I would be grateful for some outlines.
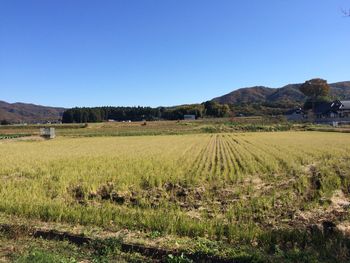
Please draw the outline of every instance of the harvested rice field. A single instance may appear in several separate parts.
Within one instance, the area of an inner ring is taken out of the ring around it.
[[[175,250],[181,254],[162,257],[153,260],[176,262],[191,262],[195,255],[215,256],[223,260],[235,260],[239,262],[277,262],[282,259],[297,262],[349,260],[349,242],[347,237],[350,233],[349,213],[350,173],[350,136],[345,133],[305,132],[287,131],[286,132],[232,133],[115,137],[59,137],[53,140],[0,140],[0,199],[1,223],[6,224],[16,222],[32,222],[30,226],[46,224],[52,229],[61,227],[88,236],[93,233],[102,238],[98,233],[107,233],[110,238],[118,235],[118,240],[124,239],[147,246],[165,248],[174,241],[178,244]]]

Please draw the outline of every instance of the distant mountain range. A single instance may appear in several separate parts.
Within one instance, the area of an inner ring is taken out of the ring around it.
[[[5,120],[16,123],[23,122],[33,123],[38,122],[46,122],[48,121],[53,122],[61,120],[63,112],[66,109],[62,108],[50,107],[31,104],[23,103],[8,103],[0,100],[0,121]]]
[[[262,86],[258,86],[238,89],[225,95],[212,99],[215,101],[222,104],[233,104],[237,105],[253,103],[280,103],[287,102],[290,104],[302,104],[306,99],[305,95],[300,92],[299,88],[302,84],[290,84],[280,88],[271,88]],[[350,81],[346,81],[344,82],[339,82],[330,84],[330,96],[333,98],[350,100]]]
[[[271,88],[262,86],[258,86],[238,89],[225,95],[212,99],[215,101],[222,104],[228,104],[239,107],[240,111],[244,105],[257,104],[263,105],[276,103],[281,104],[285,103],[287,108],[291,105],[302,105],[306,98],[299,90],[300,84],[290,84],[280,88]],[[60,121],[65,108],[55,107],[50,107],[24,103],[8,103],[0,100],[0,120],[7,120],[13,123],[25,122],[32,123],[40,122],[41,123],[49,121],[52,122]],[[350,81],[346,81],[330,84],[330,96],[337,99],[350,100]],[[264,107],[255,107],[254,111],[245,109],[241,112],[246,112],[252,114],[272,114],[268,111],[264,111]],[[277,114],[283,112],[283,111],[276,111]]]

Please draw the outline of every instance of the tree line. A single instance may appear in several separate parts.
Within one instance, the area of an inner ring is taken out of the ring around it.
[[[112,107],[108,106],[104,107],[78,107],[66,110],[63,114],[62,121],[64,123],[76,123],[99,122],[110,120],[121,121],[136,121],[149,120],[147,121],[156,120],[180,120],[184,118],[184,115],[195,115],[196,118],[209,117],[225,117],[230,116],[231,112],[229,106],[225,104],[223,105],[213,101],[208,101],[201,104],[186,105],[173,107],[159,107],[155,108],[149,107]]]
[[[286,101],[282,101],[279,103],[254,103],[230,105],[224,104],[220,104],[214,101],[208,101],[203,103],[170,107],[158,107],[154,108],[150,107],[90,107],[74,108],[66,110],[63,114],[62,123],[76,123],[99,122],[106,121],[110,119],[117,121],[140,121],[145,120],[149,121],[154,120],[180,120],[184,118],[184,115],[195,115],[196,118],[211,117],[221,117],[238,116],[242,115],[246,116],[257,115],[283,115],[286,110],[295,107],[295,103]],[[314,109],[317,105],[326,101],[330,101],[329,92],[329,86],[326,80],[320,79],[312,79],[301,85],[300,90],[308,98],[305,103],[304,109]]]

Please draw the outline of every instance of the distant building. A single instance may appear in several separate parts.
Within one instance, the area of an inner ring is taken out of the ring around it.
[[[350,123],[350,101],[344,101],[336,100],[332,102],[327,102],[320,104],[316,106],[314,112],[315,118],[315,122],[320,123],[326,123],[330,124],[339,123]]]
[[[295,108],[297,109],[293,109],[286,112],[285,115],[288,121],[300,121],[305,120],[306,116],[306,113],[300,108]]]
[[[54,139],[56,137],[55,132],[55,128],[40,128],[40,135],[45,138],[50,139]]]
[[[195,120],[196,118],[196,116],[194,115],[184,115],[184,120]]]
[[[350,101],[344,101],[336,100],[331,102],[326,102],[320,103],[316,105],[313,111],[311,110],[307,112],[304,111],[300,108],[292,109],[285,113],[285,117],[286,117],[288,121],[300,121],[304,120],[313,122],[321,124],[329,124],[335,126],[339,124],[346,124],[350,123]]]

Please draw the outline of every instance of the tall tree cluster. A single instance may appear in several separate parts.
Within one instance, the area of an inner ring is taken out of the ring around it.
[[[183,119],[184,115],[194,115],[198,118],[207,117],[221,117],[228,116],[230,112],[230,108],[226,105],[222,105],[211,101],[200,104],[186,105],[174,107],[159,107],[155,108],[147,107],[97,107],[89,108],[85,107],[81,108],[74,108],[66,110],[63,114],[62,121],[64,123],[78,123],[97,122],[106,121],[110,119],[118,121],[125,121],[129,120],[133,121],[150,120],[158,120],[162,119],[167,120],[178,120]]]
[[[328,101],[329,99],[328,94],[329,96],[330,88],[326,80],[318,78],[314,79],[312,79],[307,81],[303,84],[300,86],[300,90],[304,95],[308,97],[308,99],[305,104],[305,108],[309,108],[307,106],[311,104],[313,110],[315,110],[315,108],[316,104],[321,102]]]

